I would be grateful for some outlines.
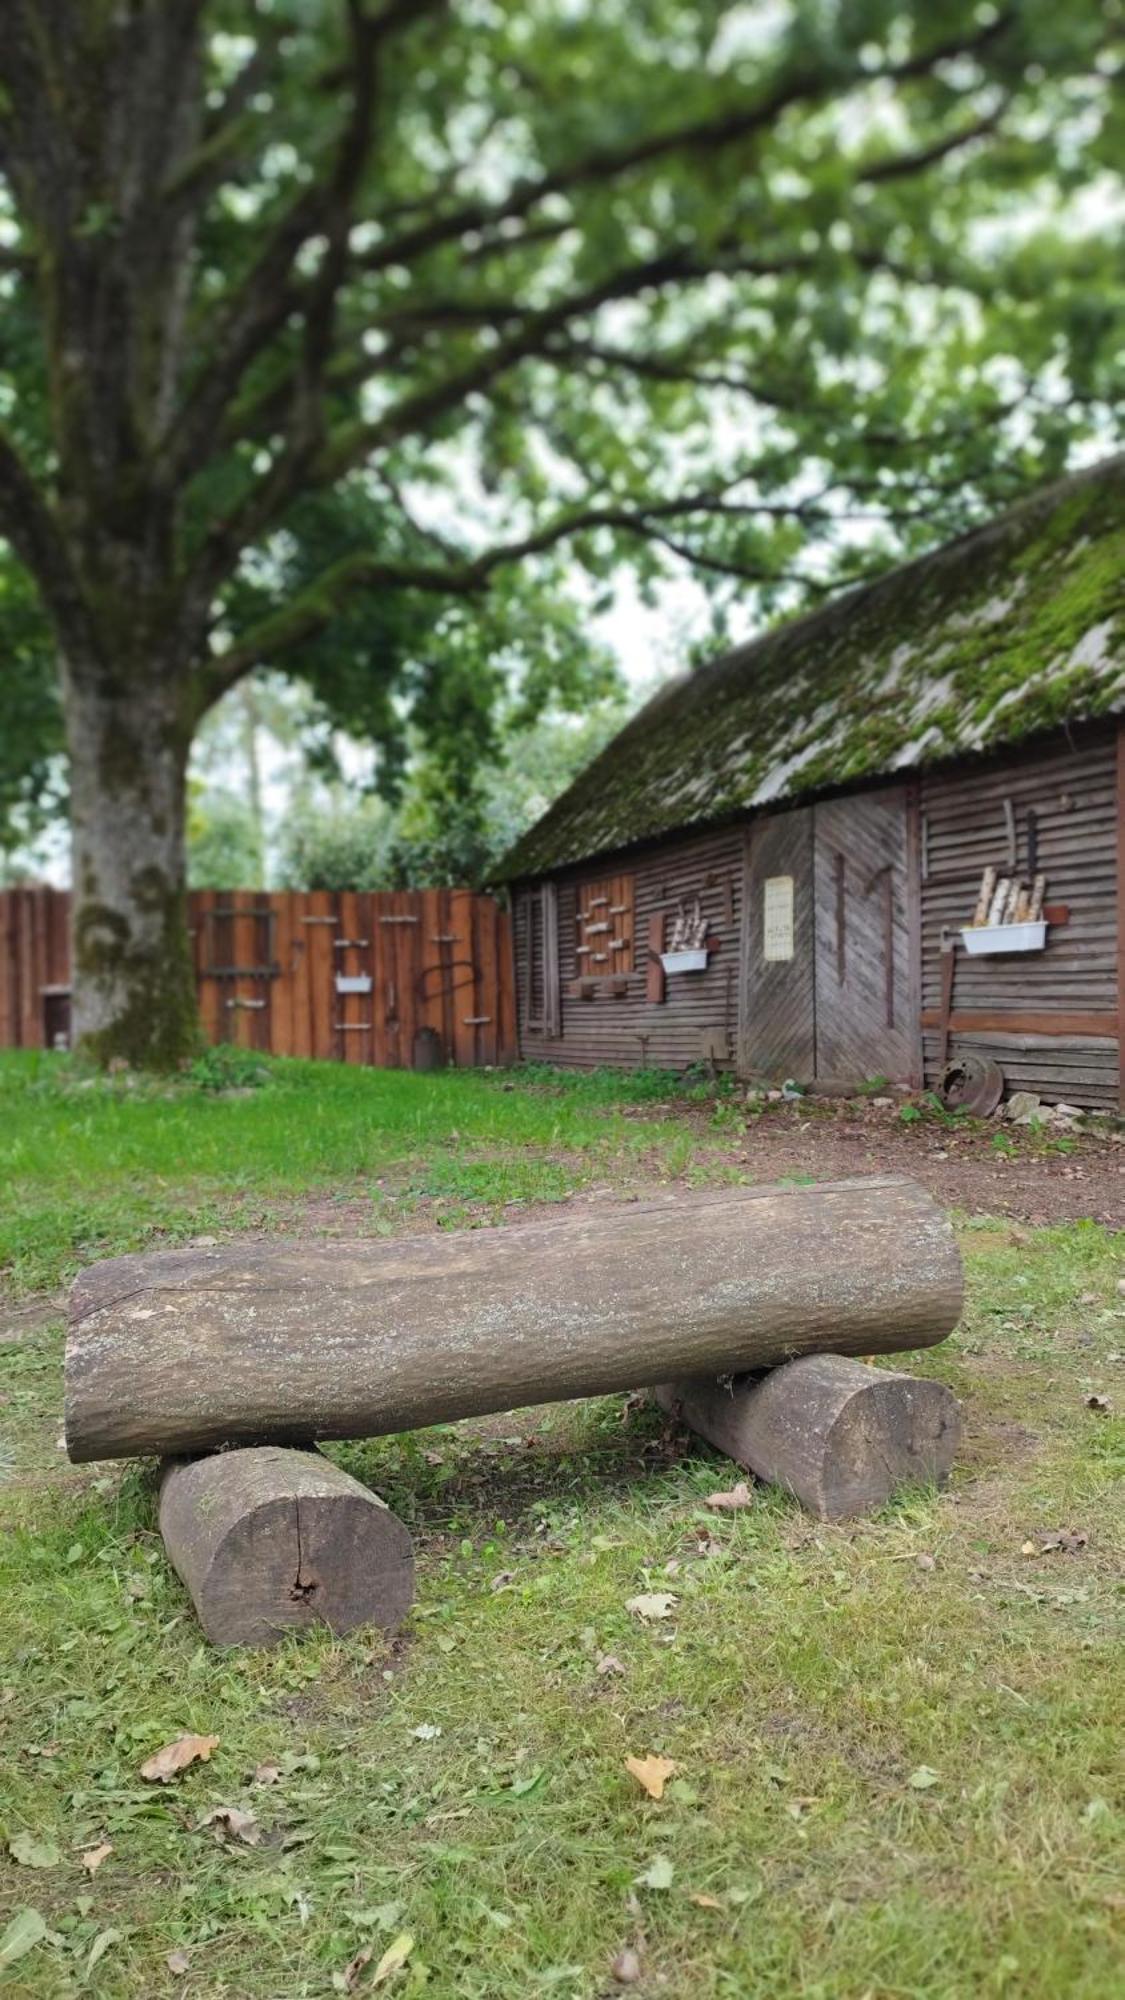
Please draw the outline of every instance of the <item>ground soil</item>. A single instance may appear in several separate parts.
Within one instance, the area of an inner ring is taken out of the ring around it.
[[[808,1110],[801,1106],[774,1105],[752,1121],[744,1144],[732,1150],[732,1158],[744,1164],[755,1179],[772,1180],[809,1172],[820,1178],[884,1172],[906,1173],[921,1183],[946,1207],[1013,1218],[1036,1225],[1086,1219],[1125,1229],[1125,1144],[1120,1133],[1067,1133],[1064,1140],[1074,1151],[1054,1151],[1058,1137],[988,1120],[947,1127],[924,1120],[904,1125],[899,1106],[874,1108],[869,1102],[846,1100]],[[997,1149],[995,1141],[1001,1131],[1014,1149],[1011,1155]]]

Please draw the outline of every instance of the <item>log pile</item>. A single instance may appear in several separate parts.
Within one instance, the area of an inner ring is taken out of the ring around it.
[[[944,1477],[956,1440],[956,1405],[945,1390],[844,1359],[930,1346],[952,1331],[962,1307],[961,1263],[947,1221],[920,1187],[893,1176],[801,1187],[741,1189],[570,1213],[561,1220],[421,1239],[349,1244],[258,1242],[110,1260],[83,1273],[73,1290],[66,1370],[66,1445],[75,1462],[142,1454],[165,1457],[160,1527],[210,1637],[253,1644],[319,1618],[338,1631],[368,1620],[393,1628],[411,1599],[409,1536],[381,1502],[310,1449],[317,1440],[375,1435],[532,1404],[647,1386],[713,1444],[827,1515],[871,1504],[903,1479]]]

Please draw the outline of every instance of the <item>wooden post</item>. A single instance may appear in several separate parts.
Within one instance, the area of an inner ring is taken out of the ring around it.
[[[206,1635],[215,1645],[268,1645],[292,1630],[322,1623],[339,1634],[370,1623],[392,1631],[402,1622],[413,1598],[413,1557],[409,1532],[383,1501],[316,1452],[263,1447],[166,1464],[160,1484],[159,1521],[168,1554],[191,1596]]]
[[[857,1514],[883,1503],[901,1485],[945,1482],[961,1435],[957,1399],[942,1383],[872,1367],[833,1353],[798,1358],[759,1378],[688,1381],[660,1386],[655,1393],[661,1406],[725,1454],[767,1481],[783,1486],[822,1519]]]
[[[805,1186],[750,1188],[577,1210],[562,1220],[383,1242],[251,1241],[107,1261],[76,1282],[67,1347],[66,1438],[75,1461],[147,1453],[191,1453],[224,1444],[303,1443],[313,1438],[374,1435],[461,1417],[709,1373],[767,1367],[810,1351],[888,1352],[933,1344],[952,1331],[963,1301],[960,1258],[947,1220],[926,1192],[908,1180],[890,1176]]]

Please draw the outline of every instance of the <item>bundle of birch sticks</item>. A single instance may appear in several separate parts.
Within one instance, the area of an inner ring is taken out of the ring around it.
[[[954,1329],[963,1303],[961,1261],[948,1221],[925,1191],[907,1179],[885,1176],[806,1186],[741,1188],[572,1212],[562,1220],[380,1242],[239,1242],[109,1260],[84,1271],[74,1286],[67,1343],[65,1444],[73,1462],[149,1454],[162,1459],[159,1518],[166,1547],[213,1642],[262,1644],[315,1622],[340,1632],[368,1622],[393,1630],[412,1602],[413,1556],[409,1531],[381,1499],[317,1449],[318,1440],[372,1437],[469,1416],[648,1386],[666,1411],[758,1477],[781,1484],[820,1517],[854,1513],[884,1502],[899,1485],[940,1482],[948,1473],[960,1431],[957,1399],[940,1381],[869,1365],[865,1358],[934,1345]]]
[[[998,876],[996,868],[989,866],[984,869],[971,927],[975,928],[1041,920],[1046,888],[1046,875],[1037,872],[1029,889],[1019,876]]]

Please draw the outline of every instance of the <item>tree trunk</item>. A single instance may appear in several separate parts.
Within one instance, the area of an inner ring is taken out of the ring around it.
[[[910,1180],[883,1177],[797,1188],[756,1188],[578,1212],[561,1221],[390,1242],[262,1242],[112,1259],[82,1274],[73,1290],[66,1367],[66,1441],[72,1459],[198,1451],[226,1443],[283,1443],[384,1433],[517,1406],[775,1364],[809,1351],[890,1352],[934,1344],[953,1330],[963,1302],[961,1264],[949,1224],[928,1194]]]
[[[186,927],[185,854],[185,783],[190,731],[183,719],[184,702],[175,676],[153,669],[147,679],[111,684],[98,670],[66,672],[64,686],[70,765],[72,846],[72,1018],[75,1043],[103,1063],[118,1057],[140,1068],[170,1069],[198,1050],[199,1032],[194,976]]]

